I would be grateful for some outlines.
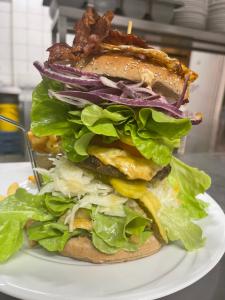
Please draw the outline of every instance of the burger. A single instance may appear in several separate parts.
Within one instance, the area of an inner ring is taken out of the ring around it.
[[[0,221],[8,226],[0,227],[0,236],[11,234],[7,246],[0,249],[0,260],[5,261],[19,249],[23,242],[22,234],[24,227],[31,245],[65,256],[94,263],[110,263],[128,261],[152,255],[168,244],[174,242],[188,251],[195,250],[204,246],[205,236],[196,221],[207,216],[207,204],[196,197],[210,187],[210,178],[202,171],[187,165],[174,156],[182,138],[186,136],[193,126],[201,123],[202,117],[200,113],[191,113],[186,110],[189,97],[189,85],[197,78],[197,74],[160,50],[153,48],[136,35],[123,33],[111,28],[113,13],[108,11],[100,17],[93,8],[88,8],[79,22],[75,25],[75,36],[72,47],[65,43],[57,43],[50,47],[48,60],[43,63],[35,61],[34,65],[41,75],[43,79],[33,92],[32,103],[30,141],[35,151],[52,154],[50,169],[41,168],[37,169],[42,178],[42,188],[36,195],[32,194],[21,188],[0,203]]]

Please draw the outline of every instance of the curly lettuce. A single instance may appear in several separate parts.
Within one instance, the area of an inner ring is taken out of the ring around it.
[[[66,214],[74,205],[74,198],[70,198],[61,196],[55,196],[49,193],[34,195],[21,188],[19,188],[15,194],[4,199],[0,204],[0,262],[4,262],[20,250],[24,242],[24,235],[23,231],[27,222],[32,220],[33,223],[26,229],[29,240],[36,241],[38,245],[51,252],[59,252],[63,250],[67,241],[73,237],[81,236],[85,235],[92,239],[94,246],[100,251],[106,253],[113,253],[123,249],[129,251],[133,251],[137,250],[139,246],[143,244],[152,233],[149,229],[150,220],[125,207],[125,217],[116,217],[98,212],[99,206],[92,204],[92,213],[90,213],[93,225],[92,231],[76,228],[71,233],[68,226],[63,223]],[[130,237],[135,237],[135,241],[130,240]]]
[[[54,218],[47,210],[44,205],[43,198],[42,196],[29,194],[23,189],[18,189],[15,195],[10,196],[0,202],[0,263],[5,261],[14,254],[22,247],[24,240],[23,233],[23,229],[25,225],[28,220],[45,221],[51,220]]]
[[[196,168],[190,166],[181,161],[177,158],[173,157],[170,163],[171,165],[171,172],[168,178],[170,183],[174,188],[178,189],[179,193],[178,197],[182,203],[182,207],[187,210],[191,218],[199,219],[207,216],[207,212],[206,209],[208,205],[201,200],[197,198],[198,195],[205,192],[210,187],[211,183],[211,178],[204,172]]]
[[[102,252],[109,254],[115,253],[121,249],[128,251],[135,251],[150,237],[152,233],[149,229],[145,230],[148,225],[150,224],[150,220],[142,216],[129,208],[125,206],[126,217],[115,217],[109,216],[99,213],[95,211],[92,213],[93,217],[93,230],[92,241],[95,247]]]
[[[62,84],[56,82],[45,78],[35,89],[33,93],[31,120],[32,118],[31,129],[36,136],[56,135],[60,136],[62,141],[61,146],[64,152],[71,161],[78,162],[83,160],[88,156],[87,151],[88,146],[95,135],[100,135],[105,141],[110,141],[122,139],[124,142],[128,137],[134,145],[147,159],[151,159],[156,163],[163,166],[169,163],[174,149],[178,147],[180,142],[180,138],[186,135],[191,128],[191,123],[188,118],[178,119],[168,116],[161,112],[150,108],[132,108],[125,105],[109,105],[104,108],[94,104],[87,105],[83,108],[79,108],[49,97],[48,92],[49,88],[56,91],[62,90]]]

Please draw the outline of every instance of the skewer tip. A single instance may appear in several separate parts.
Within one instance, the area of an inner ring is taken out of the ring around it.
[[[131,34],[132,32],[132,21],[130,20],[128,21],[127,34]]]

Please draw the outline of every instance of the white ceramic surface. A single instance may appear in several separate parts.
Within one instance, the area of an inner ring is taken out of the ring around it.
[[[76,300],[80,299],[87,300],[91,299],[96,300],[104,299],[109,300],[150,300],[159,298],[175,292],[197,281],[211,270],[218,262],[224,253],[225,249],[225,216],[218,204],[208,195],[201,195],[201,199],[209,202],[209,216],[200,223],[207,238],[206,246],[198,251],[190,253],[188,253],[174,244],[165,247],[158,253],[150,257],[131,262],[109,265],[95,265],[77,261],[50,254],[40,249],[28,250],[26,247],[6,263],[0,266],[0,290],[4,293],[26,300],[51,300],[55,299],[72,300]],[[23,182],[32,172],[29,164],[25,163],[11,164],[0,164],[0,194],[4,193],[8,185],[13,182]]]

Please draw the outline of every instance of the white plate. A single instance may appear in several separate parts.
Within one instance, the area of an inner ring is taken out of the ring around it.
[[[210,203],[209,212],[209,216],[201,222],[207,241],[205,247],[196,252],[188,253],[174,244],[165,247],[158,253],[150,257],[131,262],[109,265],[95,265],[77,261],[50,254],[42,250],[38,249],[32,250],[24,249],[6,263],[0,266],[0,290],[4,293],[26,300],[79,300],[101,300],[150,300],[159,298],[170,294],[180,290],[192,284],[208,273],[218,262],[225,251],[225,217],[223,212],[219,206],[209,195],[205,194],[200,198]],[[0,193],[4,192],[9,184],[14,181],[21,182],[25,180],[31,173],[31,168],[27,163],[13,164],[0,164]]]

